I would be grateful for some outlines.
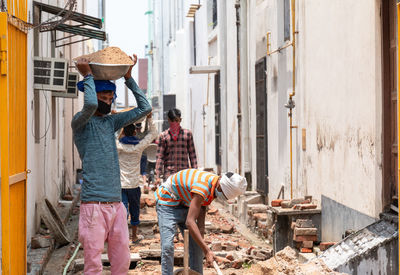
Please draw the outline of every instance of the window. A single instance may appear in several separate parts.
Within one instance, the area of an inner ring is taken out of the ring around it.
[[[283,15],[284,21],[284,41],[290,40],[290,1],[288,0],[284,0],[284,17]]]
[[[213,30],[217,25],[217,0],[212,0],[212,16]]]

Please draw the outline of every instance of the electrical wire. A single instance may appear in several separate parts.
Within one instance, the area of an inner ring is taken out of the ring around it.
[[[32,120],[31,125],[32,123],[31,131],[32,135],[35,139],[35,140],[39,141],[43,139],[47,134],[50,128],[51,122],[51,117],[48,124],[49,125],[45,126],[45,133],[42,136],[38,137],[37,137],[35,132],[34,134],[34,115],[32,115]],[[50,112],[50,108],[48,102],[47,96],[46,96],[44,91],[42,89],[43,94],[45,98],[46,103],[45,116],[45,125],[46,125],[46,122],[47,114],[51,113]],[[39,116],[37,119],[40,119],[40,113]],[[39,96],[39,100],[40,102],[40,98]],[[40,94],[39,95],[40,97]],[[40,129],[39,130],[40,132]]]

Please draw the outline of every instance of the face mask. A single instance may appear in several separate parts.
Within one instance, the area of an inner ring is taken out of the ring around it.
[[[222,199],[223,200],[227,200],[224,194],[221,192],[216,188],[215,189],[215,193],[216,197]]]
[[[106,115],[106,114],[110,113],[111,109],[111,104],[108,104],[103,101],[99,100],[98,101],[98,106],[97,111],[98,111],[102,114]]]

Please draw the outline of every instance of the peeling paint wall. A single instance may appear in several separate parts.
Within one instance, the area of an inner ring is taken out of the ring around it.
[[[322,195],[372,219],[377,218],[382,209],[381,194],[382,179],[381,140],[382,125],[381,48],[380,2],[375,0],[357,1],[327,1],[312,0],[308,1],[296,1],[296,29],[298,33],[296,37],[296,92],[293,122],[298,128],[293,130],[293,197],[309,195],[320,201]],[[289,120],[287,115],[288,111],[284,106],[292,89],[292,46],[267,57],[268,138],[269,183],[270,187],[269,198],[274,198],[278,195],[281,183],[285,185],[286,198],[290,197]],[[249,1],[250,11],[249,33],[250,39],[250,81],[254,81],[254,63],[266,54],[266,32],[271,30],[271,51],[284,45],[284,1]],[[302,150],[302,128],[306,130],[306,150]],[[342,237],[326,234],[323,238],[330,240]],[[252,96],[250,100],[255,101],[255,86],[252,86]],[[255,137],[252,141],[253,156],[255,152]],[[251,104],[253,120],[255,116],[254,104]],[[255,157],[253,157],[253,176],[255,172]],[[254,124],[251,131],[255,135]],[[342,232],[351,228],[341,228]]]
[[[341,1],[328,1],[323,4],[313,1],[298,4],[299,54],[298,61],[298,92],[297,125],[306,129],[307,147],[305,151],[301,151],[301,142],[296,144],[299,161],[294,165],[299,172],[297,195],[308,194],[319,199],[323,195],[364,215],[376,218],[382,210],[381,201],[382,174],[381,169],[381,112],[381,50],[380,43],[381,39],[379,11],[380,7],[377,1],[349,1],[345,10]],[[336,239],[341,236],[324,234],[324,240]],[[345,223],[342,230],[360,228],[347,228]],[[298,140],[302,141],[298,131]],[[338,21],[343,27],[338,28]],[[324,204],[322,210],[324,214]]]

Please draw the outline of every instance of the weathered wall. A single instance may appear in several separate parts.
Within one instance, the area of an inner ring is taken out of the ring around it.
[[[320,201],[322,195],[356,213],[370,218],[361,220],[370,222],[374,220],[382,209],[381,200],[381,65],[381,39],[379,9],[379,1],[348,1],[344,10],[342,1],[296,1],[296,29],[298,33],[296,37],[296,92],[293,122],[298,128],[293,130],[293,197],[311,195]],[[292,46],[279,52],[267,57],[268,147],[270,198],[278,196],[281,183],[285,185],[286,199],[290,196],[289,120],[288,111],[284,106],[292,89]],[[255,120],[255,81],[254,70],[255,62],[266,55],[266,33],[271,30],[271,51],[284,45],[284,1],[249,1],[249,78],[251,90],[251,121]],[[337,240],[346,229],[353,228],[349,220],[339,221],[331,205],[322,205],[323,213],[333,218],[328,224],[341,224],[341,228],[331,234],[324,234],[323,238],[329,240]],[[255,125],[251,122],[252,144],[252,166],[253,178],[256,174]],[[306,131],[306,151],[302,150],[302,132],[303,127]],[[367,224],[356,225],[361,227]]]
[[[77,155],[72,143],[72,131],[70,127],[70,122],[73,114],[77,111],[78,100],[74,99],[52,98],[51,91],[39,91],[40,105],[40,114],[38,118],[40,122],[40,132],[35,134],[35,120],[33,80],[33,60],[34,54],[33,41],[34,43],[33,31],[28,32],[28,60],[27,75],[28,79],[27,100],[27,131],[28,135],[27,140],[27,167],[33,172],[28,175],[27,186],[27,242],[30,243],[30,239],[35,233],[39,225],[40,221],[39,213],[37,207],[39,203],[43,202],[46,196],[55,206],[60,197],[64,184],[71,187],[75,178],[75,170],[79,165]],[[40,33],[39,45],[39,56],[51,57],[50,33]],[[70,54],[69,47],[55,49],[55,57],[67,58]],[[82,47],[78,45],[71,46],[73,52],[77,55],[83,51]],[[84,12],[84,3],[79,1],[77,9],[78,12]],[[32,14],[32,1],[29,1],[28,6],[30,14]],[[53,5],[59,5],[59,1],[54,0],[47,3]],[[49,14],[43,13],[42,20],[46,20]],[[35,143],[35,136],[39,137],[39,143]]]
[[[301,128],[306,128],[307,150],[300,152],[301,142],[296,142],[297,168],[296,195],[309,194],[318,198],[322,195],[362,214],[376,218],[382,210],[381,195],[382,178],[381,165],[381,138],[382,126],[381,93],[381,39],[379,9],[379,2],[371,0],[362,2],[350,1],[344,10],[341,1],[329,1],[322,5],[317,1],[311,1],[298,6],[299,22],[298,94],[297,123],[299,127],[296,140],[301,141]],[[368,224],[360,224],[358,228],[347,227],[351,220],[346,220],[341,230],[358,229]],[[325,240],[341,238],[336,234],[323,234]],[[322,210],[325,214],[336,210],[328,208],[323,203]],[[329,226],[337,223],[333,216]],[[346,27],[338,27],[337,22]]]

